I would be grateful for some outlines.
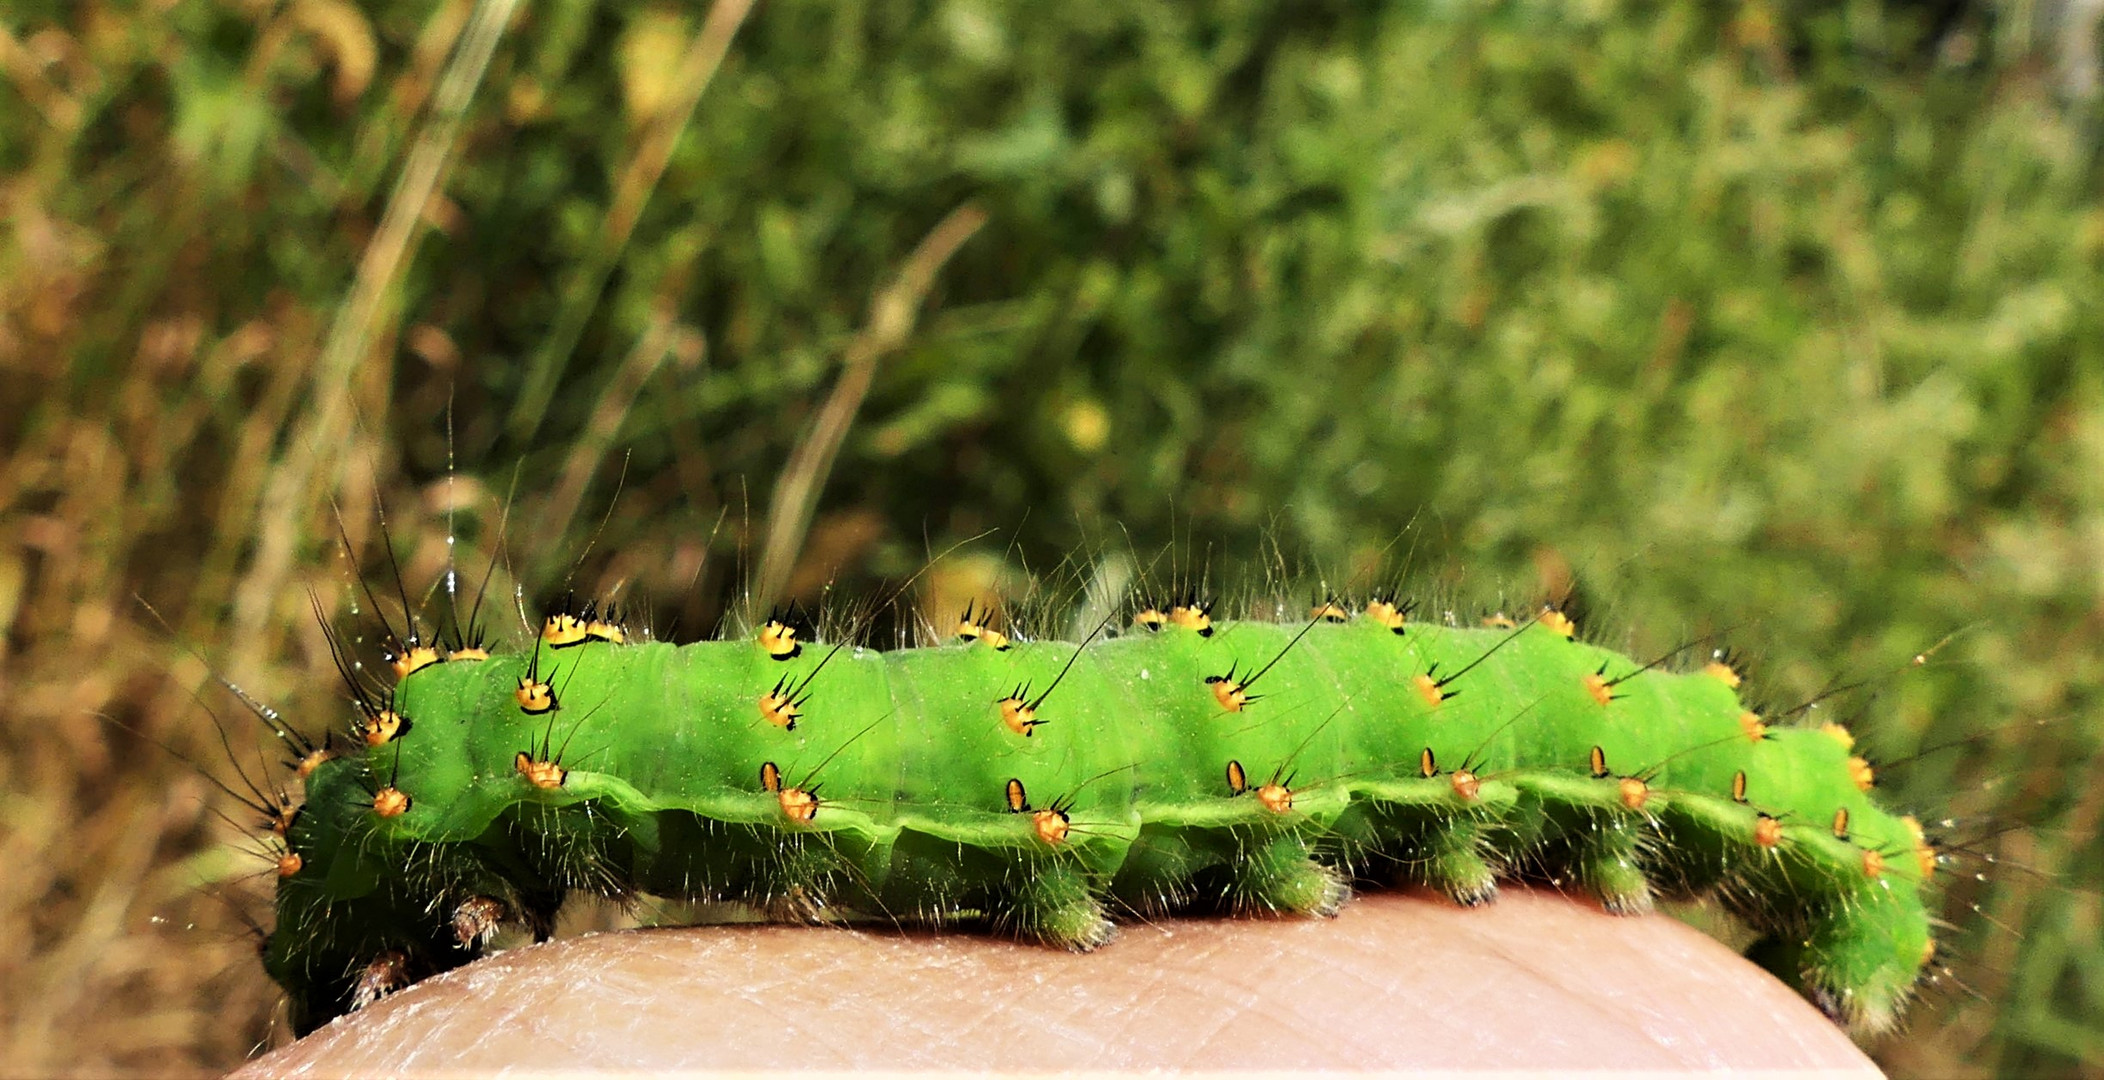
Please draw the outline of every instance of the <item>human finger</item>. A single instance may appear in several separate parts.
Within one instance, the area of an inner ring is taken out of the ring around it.
[[[1841,1031],[1795,993],[1718,942],[1669,917],[1619,917],[1553,894],[1514,889],[1490,906],[1463,910],[1433,897],[1391,892],[1356,897],[1336,919],[1211,919],[1128,925],[1111,947],[1080,955],[976,935],[829,930],[776,926],[709,927],[602,934],[509,951],[413,986],[254,1063],[236,1076],[612,1071],[616,1073],[989,1070],[1377,1070],[1566,1072],[1583,1068],[1695,1073],[1731,1069],[1874,1077],[1878,1070]]]

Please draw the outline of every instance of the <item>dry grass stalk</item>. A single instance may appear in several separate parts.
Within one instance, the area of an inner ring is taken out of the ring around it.
[[[842,376],[825,401],[812,428],[798,444],[783,471],[769,509],[755,595],[755,611],[767,611],[785,588],[807,535],[817,499],[852,422],[870,388],[879,360],[904,345],[916,322],[919,308],[941,267],[987,222],[987,212],[968,202],[937,223],[909,255],[896,278],[873,299],[867,321],[845,350]]]
[[[297,549],[319,505],[316,495],[336,492],[344,460],[341,450],[350,431],[352,375],[359,362],[372,356],[379,327],[394,319],[387,309],[399,285],[412,246],[456,156],[463,117],[486,72],[492,54],[519,0],[480,0],[433,99],[431,118],[420,134],[390,195],[381,224],[363,255],[351,289],[316,363],[308,418],[273,471],[258,515],[261,531],[255,560],[236,590],[233,624],[236,642],[255,642],[282,594]],[[236,660],[257,659],[237,651]]]

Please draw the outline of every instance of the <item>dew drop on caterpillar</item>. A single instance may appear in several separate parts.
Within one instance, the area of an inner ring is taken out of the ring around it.
[[[1492,901],[1502,880],[1574,883],[1613,912],[1645,912],[1660,898],[1711,895],[1763,937],[1752,955],[1839,1020],[1864,1033],[1891,1027],[1934,953],[1924,892],[1935,878],[1936,852],[1916,823],[1881,806],[1843,731],[1760,717],[1743,696],[1743,673],[1722,654],[1685,661],[1686,646],[1645,663],[1585,641],[1571,615],[1553,606],[1523,619],[1414,621],[1396,596],[1322,597],[1299,619],[1232,618],[1208,595],[1134,596],[1079,640],[1035,639],[968,607],[935,643],[877,651],[857,642],[858,624],[827,637],[778,612],[733,635],[676,645],[632,633],[606,604],[563,602],[521,646],[494,645],[459,619],[426,640],[403,589],[402,628],[384,627],[392,683],[380,687],[340,659],[357,713],[348,750],[305,767],[306,807],[285,830],[266,966],[288,993],[301,1032],[425,976],[473,960],[504,924],[544,937],[566,894],[740,902],[779,917],[988,924],[1059,948],[1090,949],[1108,942],[1115,916],[1171,914],[1222,896],[1237,910],[1331,914],[1353,881],[1416,880],[1466,905]]]

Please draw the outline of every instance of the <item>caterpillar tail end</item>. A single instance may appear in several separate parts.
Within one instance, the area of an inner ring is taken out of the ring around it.
[[[1925,915],[1918,910],[1910,913],[1894,904],[1865,919],[1862,911],[1847,919],[1827,918],[1813,925],[1810,933],[1795,941],[1773,936],[1757,944],[1748,956],[1803,994],[1833,1020],[1857,1037],[1868,1038],[1894,1031],[1934,951]]]

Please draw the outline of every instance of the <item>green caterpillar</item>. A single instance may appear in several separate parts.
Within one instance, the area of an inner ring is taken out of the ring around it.
[[[301,1033],[419,978],[474,959],[501,922],[545,934],[566,892],[746,901],[780,918],[821,919],[842,911],[915,923],[977,920],[1054,945],[1086,950],[1110,940],[1113,913],[1166,914],[1199,906],[1318,915],[1336,911],[1354,879],[1415,879],[1467,905],[1492,900],[1500,879],[1530,875],[1579,886],[1616,912],[1648,911],[1655,897],[1713,893],[1764,936],[1753,955],[1838,1019],[1865,1033],[1890,1028],[1934,953],[1924,896],[1938,857],[1917,823],[1874,802],[1871,771],[1840,727],[1769,726],[1739,701],[1739,676],[1723,658],[1679,673],[1582,642],[1553,607],[1526,623],[1474,628],[1410,621],[1397,603],[1320,604],[1305,622],[1213,621],[1205,603],[1189,599],[1078,643],[1011,641],[968,611],[951,644],[887,651],[812,644],[779,619],[738,640],[630,644],[617,621],[588,609],[549,615],[532,647],[494,656],[477,642],[395,642],[391,691],[359,688],[356,752],[299,742],[306,804],[273,809],[281,847],[276,926],[264,953]]]

